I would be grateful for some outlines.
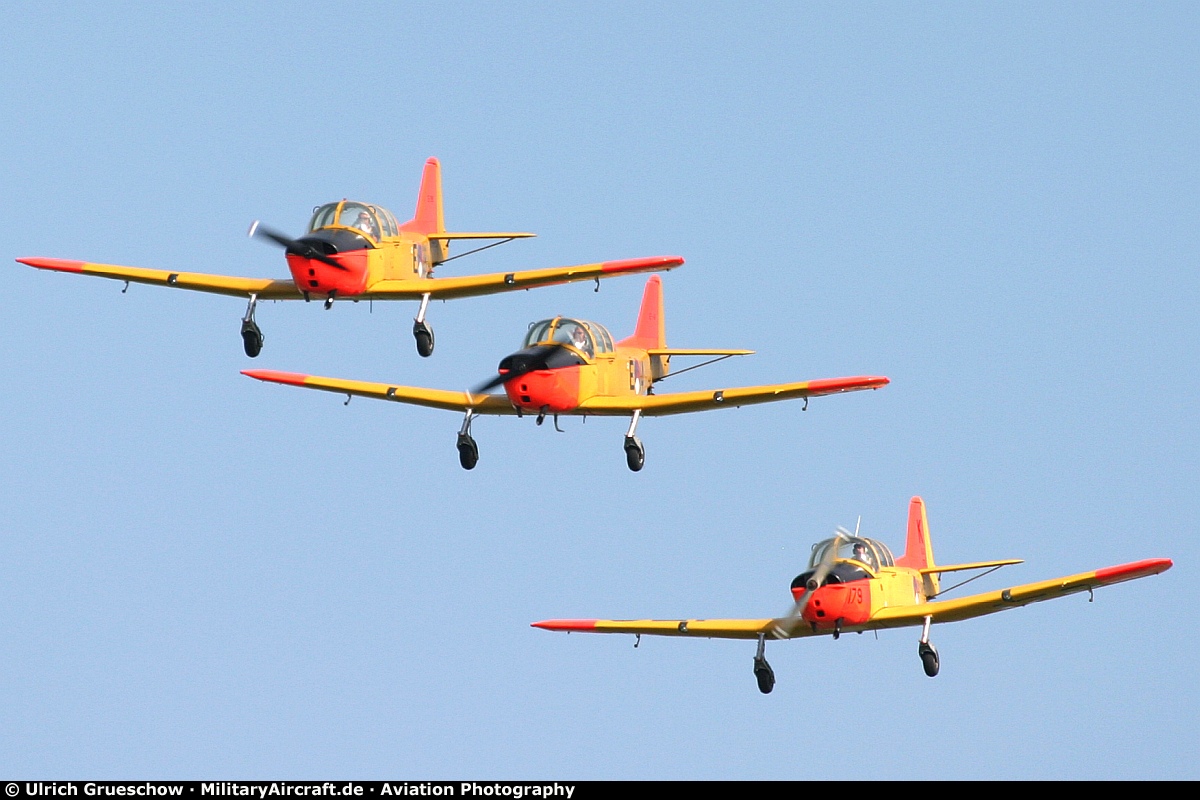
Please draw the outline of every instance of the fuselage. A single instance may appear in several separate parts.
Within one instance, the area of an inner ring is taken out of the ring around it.
[[[402,230],[390,211],[375,205],[344,200],[317,207],[307,233],[297,240],[330,258],[342,268],[290,251],[285,256],[298,290],[315,297],[351,297],[369,293],[372,285],[379,281],[429,277],[432,263],[443,258],[441,242],[433,242],[424,234]]]
[[[857,537],[840,537],[815,545],[811,566],[792,581],[791,592],[795,603],[805,603],[799,616],[815,630],[846,630],[868,623],[876,612],[884,608],[910,605],[927,600],[925,580],[919,570],[895,565],[895,560],[887,547],[878,541]],[[819,562],[824,547],[836,547],[838,555],[817,589],[810,588],[815,574],[820,574]],[[804,597],[811,592],[811,597],[805,602]]]
[[[522,349],[501,360],[499,371],[501,377],[511,372],[517,376],[504,382],[504,390],[514,407],[540,413],[569,413],[594,396],[612,397],[646,395],[651,384],[651,357],[646,350],[615,343],[607,330],[596,323],[561,317],[532,324]],[[545,368],[528,369],[532,363]]]

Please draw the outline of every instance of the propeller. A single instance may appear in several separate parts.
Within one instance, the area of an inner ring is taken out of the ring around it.
[[[249,237],[261,237],[269,240],[285,248],[286,252],[305,258],[319,261],[340,270],[346,271],[347,267],[317,249],[310,244],[301,240],[293,239],[263,225],[256,219],[251,225],[248,232]]]
[[[805,583],[806,591],[799,600],[794,603],[792,608],[775,627],[775,632],[783,638],[789,638],[801,622],[808,603],[815,591],[822,586],[836,562],[837,553],[839,540],[851,538],[852,534],[842,526],[838,526],[835,530],[833,541],[827,546],[817,567]]]
[[[471,394],[483,394],[502,384],[531,372],[584,363],[573,351],[559,343],[544,343],[529,347],[505,357],[499,364],[498,374],[472,390]]]

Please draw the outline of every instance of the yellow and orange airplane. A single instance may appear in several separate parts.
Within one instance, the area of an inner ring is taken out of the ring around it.
[[[472,391],[460,392],[340,379],[266,370],[244,370],[243,374],[264,381],[345,394],[349,398],[356,395],[460,412],[465,416],[456,441],[462,467],[469,470],[478,462],[478,447],[469,429],[476,415],[535,415],[539,426],[549,414],[557,420],[559,415],[594,416],[627,416],[632,418],[623,444],[630,470],[640,471],[644,462],[644,447],[635,432],[641,417],[687,413],[799,398],[809,397],[882,387],[890,381],[885,377],[849,377],[772,385],[660,394],[653,394],[653,386],[668,376],[672,356],[715,356],[712,360],[687,368],[691,369],[731,357],[751,354],[749,350],[668,348],[666,342],[661,279],[656,275],[648,278],[634,334],[616,342],[605,327],[593,322],[559,316],[530,325],[521,349],[501,359],[496,377]],[[505,394],[485,393],[502,384]]]
[[[815,544],[807,569],[791,582],[794,605],[785,617],[764,619],[644,620],[555,619],[532,623],[533,627],[555,631],[636,634],[679,636],[759,640],[753,668],[760,692],[770,693],[776,680],[764,654],[766,640],[829,634],[836,639],[842,633],[914,626],[922,626],[918,651],[925,673],[930,677],[937,676],[940,666],[938,652],[929,640],[930,624],[960,621],[1083,591],[1164,572],[1172,566],[1171,559],[1150,559],[950,600],[934,599],[955,588],[1007,565],[1022,563],[1017,559],[939,566],[934,561],[925,506],[920,496],[910,501],[905,554],[896,559],[885,544],[839,528],[834,537]],[[988,571],[943,590],[938,577],[945,573],[981,569]]]
[[[433,270],[450,259],[449,242],[457,240],[500,240],[452,257],[457,258],[519,238],[533,237],[531,232],[447,232],[444,225],[439,161],[430,157],[424,167],[414,218],[402,224],[385,208],[373,204],[343,200],[316,207],[307,233],[296,240],[254,221],[248,233],[284,246],[291,279],[248,278],[141,268],[46,258],[21,258],[16,261],[40,269],[97,276],[132,282],[249,298],[240,328],[246,355],[256,357],[262,349],[263,337],[254,317],[258,300],[323,300],[328,310],[336,299],[365,300],[415,300],[421,302],[412,328],[420,356],[432,355],[435,335],[425,319],[429,301],[493,294],[578,281],[595,280],[598,292],[600,279],[632,273],[669,270],[685,263],[681,257],[669,256],[620,260],[534,270],[434,279]]]

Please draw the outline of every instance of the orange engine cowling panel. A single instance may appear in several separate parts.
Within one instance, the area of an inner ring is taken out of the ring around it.
[[[835,584],[827,584],[815,590],[803,613],[803,618],[810,623],[815,623],[818,628],[834,628],[839,619],[842,626],[864,624],[870,619],[870,580],[855,580],[847,583]]]
[[[572,366],[530,372],[505,383],[505,389],[511,402],[519,407],[535,411],[545,410],[551,413],[570,411],[579,405],[580,367]]]
[[[368,250],[355,250],[332,256],[334,260],[345,266],[346,270],[341,270],[322,262],[289,253],[286,258],[296,286],[302,291],[317,295],[328,295],[332,292],[339,296],[351,296],[360,294],[365,290],[367,275]]]

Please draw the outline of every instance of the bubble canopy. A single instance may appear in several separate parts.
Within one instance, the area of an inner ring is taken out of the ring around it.
[[[522,349],[541,344],[562,344],[570,346],[589,358],[598,353],[611,353],[615,349],[611,335],[604,326],[593,322],[559,316],[531,324],[522,344]]]
[[[889,548],[881,542],[869,538],[843,535],[824,540],[814,545],[809,563],[809,568],[814,568],[825,559],[837,561],[856,561],[875,571],[882,567],[895,566],[895,560]],[[826,555],[830,548],[835,548],[833,556]]]
[[[346,200],[325,204],[315,209],[308,229],[310,233],[328,229],[351,229],[377,242],[382,238],[398,236],[399,226],[391,212],[386,209],[376,205]]]

